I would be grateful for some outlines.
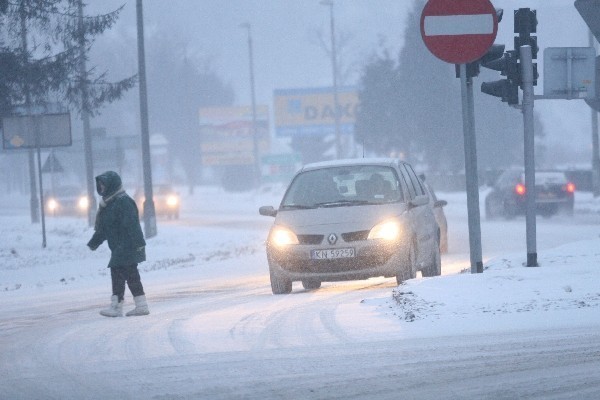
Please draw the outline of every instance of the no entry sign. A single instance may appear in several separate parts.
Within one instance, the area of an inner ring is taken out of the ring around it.
[[[472,62],[484,55],[494,41],[497,33],[498,22],[495,9],[489,0],[429,0],[422,11],[421,18],[421,35],[426,46],[435,56],[448,63],[461,64]]]

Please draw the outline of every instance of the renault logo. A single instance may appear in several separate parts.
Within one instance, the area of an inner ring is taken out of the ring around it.
[[[334,233],[330,233],[327,239],[330,245],[334,245],[337,241],[337,237]]]

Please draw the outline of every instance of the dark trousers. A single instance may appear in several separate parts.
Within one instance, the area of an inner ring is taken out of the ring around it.
[[[114,267],[110,268],[111,272],[112,288],[112,294],[118,296],[119,303],[124,299],[125,287],[126,283],[134,297],[144,295],[144,292],[139,272],[136,263],[131,265]]]

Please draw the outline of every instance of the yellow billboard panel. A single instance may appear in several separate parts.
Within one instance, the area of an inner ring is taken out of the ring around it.
[[[222,166],[231,165],[250,165],[254,163],[254,135],[255,129],[253,118],[252,108],[248,106],[241,106],[237,107],[216,107],[200,108],[199,113],[201,144],[202,165]],[[269,145],[268,106],[260,105],[256,107],[256,138],[260,155]]]
[[[332,88],[314,88],[310,89],[298,89],[274,90],[274,112],[276,132],[278,136],[287,136],[311,134],[324,135],[335,132],[335,119],[334,94]],[[341,133],[352,134],[356,118],[356,114],[359,106],[358,94],[355,88],[349,87],[338,88],[338,104],[337,111],[339,119]]]

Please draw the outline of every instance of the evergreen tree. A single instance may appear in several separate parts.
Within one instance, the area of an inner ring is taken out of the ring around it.
[[[104,15],[84,17],[82,21],[78,18],[77,10],[81,0],[14,0],[6,3],[5,12],[0,15],[0,87],[4,113],[10,113],[14,106],[23,105],[27,93],[32,104],[42,104],[57,96],[80,112],[85,111],[92,115],[96,113],[102,105],[120,98],[123,93],[135,85],[137,77],[133,76],[114,83],[106,80],[106,72],[96,74],[96,68],[93,67],[83,73],[80,68],[81,46],[85,57],[95,37],[111,27],[117,19],[120,9]],[[24,48],[24,44],[30,41],[35,45],[31,49]],[[88,96],[82,96],[85,89]]]
[[[191,189],[198,183],[201,169],[200,148],[199,107],[230,106],[234,99],[233,89],[228,85],[224,84],[211,67],[210,62],[204,60],[198,65],[169,41],[155,39],[156,47],[151,48],[148,74],[150,78],[149,93],[151,124],[159,132],[163,133],[169,140],[171,153],[180,160],[187,176],[188,183]]]
[[[362,107],[356,122],[357,133],[367,148],[380,154],[388,154],[392,150],[404,155],[410,161],[424,161],[431,171],[460,171],[464,164],[464,144],[461,101],[460,80],[456,79],[455,66],[441,61],[432,55],[423,43],[420,33],[420,15],[426,0],[416,0],[412,12],[408,15],[405,32],[405,43],[399,55],[396,66],[387,54],[376,56],[363,70],[359,92]],[[482,69],[481,76],[474,78],[475,127],[477,138],[478,166],[480,170],[505,167],[522,161],[523,134],[522,117],[519,111],[509,107],[498,99],[481,93],[479,89],[480,82],[501,79],[497,72]],[[536,135],[543,135],[543,127],[536,116]]]

